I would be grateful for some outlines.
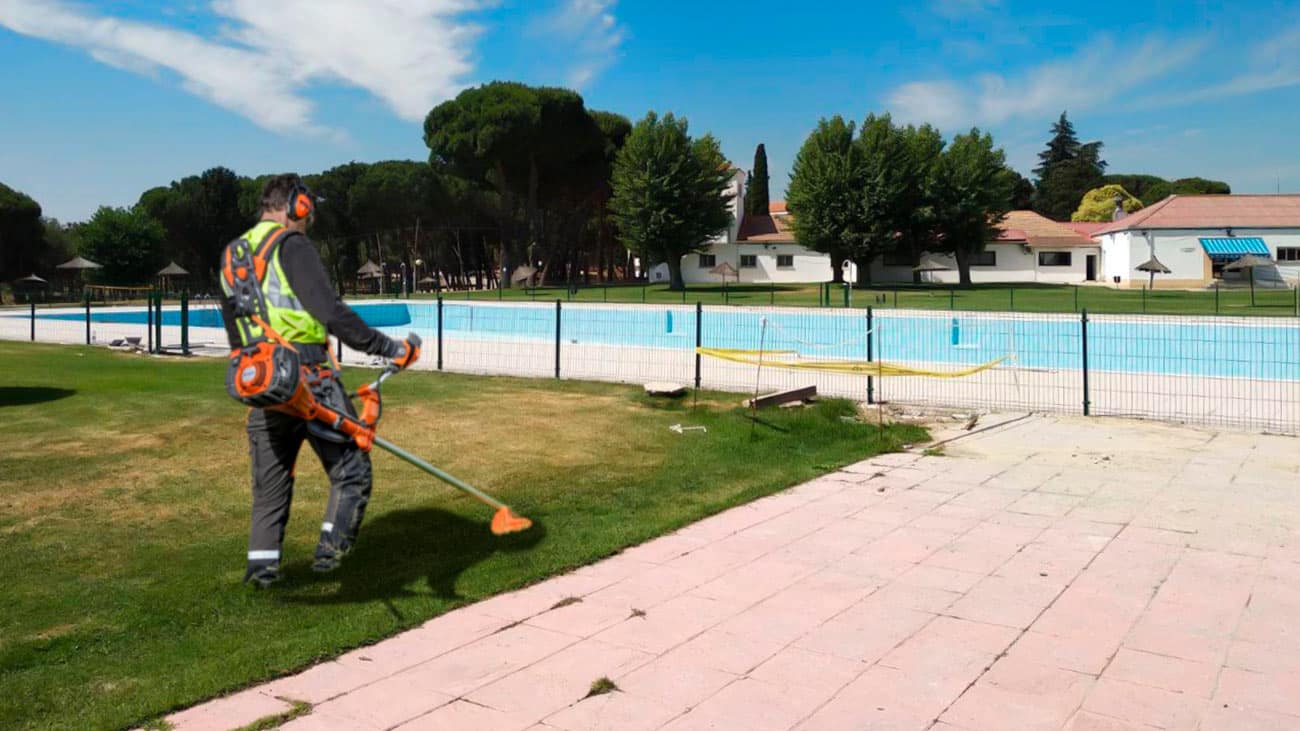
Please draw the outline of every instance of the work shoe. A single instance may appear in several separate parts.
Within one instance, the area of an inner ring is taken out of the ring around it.
[[[337,569],[341,564],[341,555],[329,555],[327,556],[317,556],[312,565],[312,570],[317,573],[330,573]]]
[[[247,577],[245,581],[252,584],[259,589],[264,589],[281,580],[282,576],[277,567],[264,567],[258,569]]]

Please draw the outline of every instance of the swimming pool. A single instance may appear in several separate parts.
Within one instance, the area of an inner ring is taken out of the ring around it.
[[[1300,381],[1300,321],[1233,318],[1094,316],[1088,324],[1088,367],[1100,371]],[[1082,362],[1082,328],[1079,316],[1020,313],[946,313],[890,310],[873,313],[871,355],[879,361],[975,365],[1010,355],[1021,368],[1080,369]],[[717,307],[705,307],[699,334],[705,347],[796,351],[802,358],[867,359],[867,315],[863,310]],[[559,308],[561,343],[687,349],[694,348],[697,324],[695,307],[567,304]],[[444,302],[443,327],[444,337],[552,342],[557,337],[555,304]],[[396,336],[413,329],[430,341],[437,336],[436,303],[356,303],[355,310],[371,325]],[[145,324],[147,313],[142,309],[92,311],[93,322]],[[220,312],[211,305],[190,309],[191,327],[221,327]],[[84,320],[83,312],[38,314],[41,319]],[[179,326],[180,312],[171,308],[163,312],[163,325]]]

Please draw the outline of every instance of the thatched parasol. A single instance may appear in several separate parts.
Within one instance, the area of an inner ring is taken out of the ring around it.
[[[368,260],[358,269],[357,274],[362,278],[372,278],[382,276],[382,268],[371,260]]]
[[[1274,265],[1273,259],[1267,257],[1263,257],[1253,254],[1247,254],[1225,266],[1225,271],[1234,271],[1247,270],[1250,282],[1251,300],[1252,307],[1255,306],[1255,285],[1254,271],[1256,267],[1265,267]]]
[[[537,269],[528,265],[524,265],[516,268],[511,275],[510,280],[512,284],[524,283],[526,287],[532,286],[532,279],[537,273]]]
[[[1151,259],[1136,267],[1137,271],[1147,272],[1150,274],[1149,287],[1147,288],[1153,289],[1154,279],[1155,273],[1168,274],[1172,271],[1164,265],[1153,255]]]
[[[78,256],[57,266],[56,269],[71,270],[86,270],[101,269],[102,265],[86,259],[80,256]]]
[[[48,284],[48,281],[38,276],[33,273],[26,277],[16,280],[16,282],[33,285],[41,285]]]
[[[730,263],[725,261],[710,269],[710,272],[721,276],[725,287],[728,275],[735,275],[738,282],[738,272]]]

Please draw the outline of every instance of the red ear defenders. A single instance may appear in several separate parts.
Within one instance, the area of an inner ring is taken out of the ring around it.
[[[306,219],[313,213],[315,204],[312,194],[306,186],[299,182],[291,189],[288,199],[287,212],[288,219],[294,221]]]

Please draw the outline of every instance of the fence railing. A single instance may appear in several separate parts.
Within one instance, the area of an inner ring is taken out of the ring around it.
[[[701,388],[750,393],[815,385],[821,394],[869,402],[979,410],[1012,410],[1126,416],[1300,434],[1300,318],[1148,316],[1084,312],[1069,314],[834,308],[731,307],[698,303],[655,305],[518,301],[484,302],[440,299],[427,302],[358,303],[365,318],[393,336],[418,331],[432,349],[423,367],[466,373],[629,382],[670,381]],[[124,344],[151,352],[225,354],[227,346],[216,302],[165,301],[151,295],[147,307],[30,307],[0,310],[0,338],[107,345]],[[718,359],[699,349],[751,350],[748,362]],[[373,359],[338,345],[343,363],[368,363]],[[844,364],[857,364],[857,372],[842,372]]]

